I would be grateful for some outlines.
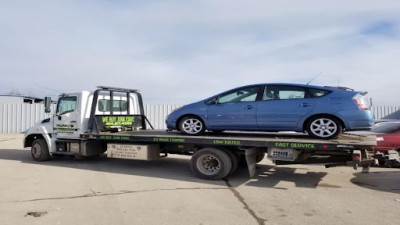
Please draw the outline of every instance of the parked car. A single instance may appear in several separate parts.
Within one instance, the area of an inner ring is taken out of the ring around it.
[[[373,126],[370,131],[356,131],[351,133],[355,134],[364,135],[372,135],[376,136],[377,144],[374,148],[375,154],[375,158],[379,159],[379,165],[391,167],[396,166],[400,166],[400,121],[392,121],[390,122],[381,122],[374,125]]]
[[[167,129],[172,130],[177,130],[189,135],[198,135],[203,133],[207,130],[217,132],[228,130],[253,131],[289,131],[306,132],[313,137],[326,139],[333,138],[339,135],[343,129],[349,130],[368,129],[373,125],[373,116],[364,98],[365,93],[357,92],[347,88],[324,87],[298,84],[273,83],[275,84],[258,84],[245,86],[226,91],[201,101],[187,105],[171,113],[166,119]]]
[[[383,122],[376,124],[372,127],[370,131],[371,133],[372,134],[377,136],[377,144],[374,148],[375,151],[382,152],[386,152],[390,150],[393,150],[400,151],[400,121],[395,121],[397,122]]]
[[[375,124],[383,122],[389,122],[400,121],[400,110],[397,111],[392,113],[388,115],[383,117],[380,119],[375,121]]]

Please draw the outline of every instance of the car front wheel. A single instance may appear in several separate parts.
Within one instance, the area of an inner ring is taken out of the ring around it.
[[[199,135],[205,132],[205,126],[202,120],[196,117],[192,116],[186,116],[180,121],[179,125],[180,131],[186,134],[191,135]]]
[[[331,139],[336,137],[341,133],[343,128],[342,127],[341,123],[335,118],[327,116],[317,116],[319,117],[312,118],[308,123],[306,129],[307,132],[311,137],[323,139]]]

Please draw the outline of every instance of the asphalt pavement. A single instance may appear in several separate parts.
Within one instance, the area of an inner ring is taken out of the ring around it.
[[[157,161],[151,162],[101,158],[85,160],[70,158],[58,158],[45,162],[36,162],[31,159],[30,150],[22,147],[22,134],[2,134],[0,138],[0,225],[36,224],[40,225],[73,224],[98,225],[167,224],[204,225],[209,224],[228,225],[294,224],[292,225],[329,224],[335,225],[344,224],[400,224],[400,168],[371,168],[369,173],[365,174],[348,167],[342,167],[326,169],[321,165],[305,165],[275,166],[267,158],[258,165],[257,174],[254,178],[249,178],[246,168],[239,168],[237,173],[225,180],[217,181],[200,180],[192,175],[189,165],[190,156],[173,156]]]

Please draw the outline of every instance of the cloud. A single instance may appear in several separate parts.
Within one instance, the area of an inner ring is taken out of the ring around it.
[[[267,82],[295,82],[306,83],[321,73],[312,83],[322,85],[342,85],[369,92],[376,104],[395,105],[400,104],[392,97],[400,95],[395,83],[400,67],[396,61],[399,57],[400,41],[398,40],[400,19],[400,3],[396,0],[383,0],[378,2],[369,0],[319,2],[315,0],[293,1],[226,1],[188,1],[171,0],[155,1],[51,1],[41,0],[32,2],[19,0],[0,3],[0,73],[3,80],[0,84],[1,94],[15,88],[22,92],[34,93],[38,96],[88,89],[92,90],[97,85],[117,86],[140,89],[147,103],[174,103],[181,104],[202,99],[222,91],[245,84]]]
[[[398,37],[399,33],[399,24],[389,21],[378,21],[365,27],[362,31],[362,33],[366,35],[379,36],[383,37],[394,38]]]

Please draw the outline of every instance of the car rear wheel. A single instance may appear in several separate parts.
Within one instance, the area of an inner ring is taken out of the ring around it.
[[[187,116],[182,119],[181,120],[179,124],[180,131],[186,134],[191,135],[199,135],[205,132],[205,126],[202,120],[194,116]]]
[[[319,116],[311,119],[308,123],[306,129],[307,133],[312,137],[323,139],[331,139],[336,137],[341,133],[343,128],[342,127],[341,123],[335,118],[327,116]]]

